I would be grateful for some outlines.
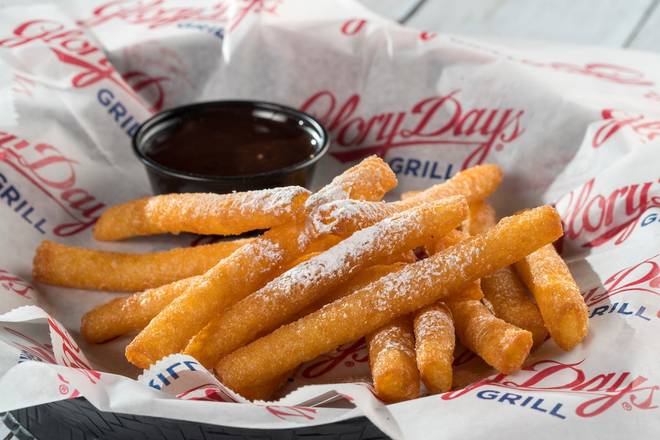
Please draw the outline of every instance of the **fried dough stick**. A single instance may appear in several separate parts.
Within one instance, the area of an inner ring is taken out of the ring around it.
[[[547,245],[514,264],[523,281],[534,295],[545,324],[553,340],[564,350],[570,350],[583,340],[588,332],[588,310],[578,287],[563,259],[559,256],[553,245]]]
[[[185,292],[199,277],[190,277],[162,286],[157,289],[150,289],[143,292],[115,299],[95,307],[82,317],[81,331],[88,343],[101,343],[122,335],[141,330],[164,308],[175,298]],[[335,244],[334,240],[319,240],[314,242],[313,247],[317,249],[324,244],[326,248]],[[318,253],[318,251],[313,251],[290,264],[290,267]],[[335,236],[327,236],[332,239]]]
[[[387,274],[399,269],[406,264],[402,262],[376,265],[363,270],[340,287],[312,306],[299,313],[294,320],[306,315],[318,309],[328,303],[349,295]],[[268,383],[256,386],[252,388],[244,390],[242,396],[250,400],[268,400],[284,383],[287,378],[294,372],[290,371],[285,374],[276,378]]]
[[[524,285],[512,267],[505,267],[483,278],[481,284],[484,296],[491,306],[495,315],[507,322],[532,333],[534,346],[540,345],[545,339],[548,333],[538,307],[530,298]]]
[[[305,204],[306,213],[310,213],[321,205],[338,200],[349,199],[371,201],[381,200],[385,194],[397,186],[396,176],[389,166],[380,158],[374,155],[366,158],[356,165],[346,170],[334,178],[331,182],[309,197]]]
[[[158,313],[195,283],[201,282],[202,275],[187,278],[152,289],[115,299],[95,307],[83,315],[81,319],[81,333],[88,343],[102,343],[117,337],[143,329]]]
[[[486,299],[490,304],[496,316],[515,326],[531,332],[534,340],[534,346],[538,346],[545,340],[547,333],[541,314],[537,306],[531,299],[521,280],[511,267],[505,267],[481,279],[481,288]],[[494,226],[496,222],[494,209],[486,203],[471,206],[470,213],[469,230],[471,235],[482,233]]]
[[[385,275],[404,266],[405,262],[372,266],[358,273],[357,275],[317,303],[301,312],[296,318],[297,319],[320,308],[325,304],[352,294],[357,290]],[[293,374],[293,370],[283,375],[276,378],[270,382],[256,386],[252,388],[244,390],[242,396],[253,401],[257,400],[264,401],[269,400],[272,396],[285,382],[286,378]],[[309,258],[303,258],[301,262],[305,261]],[[292,266],[299,264],[297,260]]]
[[[420,375],[416,365],[414,348],[415,344],[412,321],[410,316],[399,318],[366,337],[369,350],[369,361],[376,395],[382,400],[388,403],[392,403],[419,397],[420,393]]]
[[[203,281],[202,278],[193,277],[148,290],[98,306],[83,316],[81,327],[82,334],[90,342],[102,342],[120,335],[143,329],[151,320],[175,298],[181,295],[197,283]],[[333,197],[349,196],[354,197],[365,197],[371,200],[376,200],[396,185],[396,179],[390,168],[380,158],[370,157],[335,178],[330,184],[308,198],[305,209],[310,210],[321,204],[331,201]],[[310,241],[306,229],[301,226],[296,229],[297,238],[304,238],[301,246],[306,247],[309,252],[324,250],[338,242],[339,237],[331,235],[323,236]],[[290,235],[289,228],[281,228],[279,232],[270,232],[270,235],[282,235],[286,232]]]
[[[198,234],[235,235],[250,231],[270,228],[297,220],[310,193],[306,189],[294,186],[226,194],[198,193],[158,195],[135,200],[111,207],[102,214],[94,228],[94,237],[99,240],[108,241],[153,234],[189,232]]]
[[[455,344],[455,337],[453,323],[450,312],[442,301],[433,305],[425,307],[415,312],[414,324],[415,342],[415,353],[417,368],[423,382],[431,393],[446,391],[451,385],[452,373],[453,348]],[[451,231],[442,238],[434,242],[434,253],[447,248],[464,240],[468,235],[456,229]],[[465,299],[480,300],[483,295],[479,288],[478,281],[470,283],[470,288],[463,289],[463,293],[468,295]],[[405,360],[401,360],[402,365],[396,367],[402,370],[406,368]]]
[[[469,300],[447,302],[454,318],[456,334],[463,345],[480,356],[485,361],[502,373],[510,373],[521,368],[531,349],[533,343],[532,334],[528,331],[521,329],[494,316],[481,301]]]
[[[438,393],[450,390],[452,383],[452,372],[453,354],[455,346],[455,331],[452,316],[448,307],[444,303],[440,302],[433,305],[425,307],[417,311],[414,319],[415,351],[417,368],[426,387],[431,393]]]
[[[198,277],[192,277],[169,284],[158,289],[152,289],[141,293],[115,299],[107,303],[98,306],[86,313],[83,317],[81,326],[83,335],[89,343],[100,343],[122,335],[138,331],[146,327],[151,320],[176,297],[181,295]],[[282,272],[321,252],[313,251],[289,264]],[[320,240],[313,243],[315,248],[319,250],[321,245],[332,246],[333,241]]]
[[[491,205],[485,202],[478,202],[470,205],[468,228],[467,231],[470,235],[478,235],[483,233],[490,229],[497,223],[495,211]]]
[[[199,332],[213,317],[244,297],[262,287],[277,274],[277,270],[305,252],[313,238],[304,223],[284,225],[271,229],[258,238],[231,254],[193,282],[184,293],[178,296],[155,317],[149,323],[126,348],[126,358],[136,366],[145,368],[165,356],[183,350],[191,338]],[[362,197],[372,201],[382,199],[385,190],[396,186],[396,179],[389,166],[380,159],[371,157],[336,178],[305,207],[305,212],[336,197]]]
[[[242,246],[254,239],[239,239],[192,247],[177,248],[166,251],[139,254],[111,252],[81,248],[44,240],[37,249],[33,266],[33,278],[37,281],[48,284],[73,288],[122,292],[134,292],[157,287],[176,281],[201,274]]]
[[[488,364],[503,372],[510,372],[519,369],[527,357],[532,345],[532,334],[494,316],[480,300],[448,300],[447,304],[452,314],[456,333],[461,343],[484,359]],[[442,250],[466,240],[469,235],[464,231],[455,231],[437,242],[436,249]],[[494,219],[494,211],[488,210],[487,216],[477,213],[471,217],[468,228],[477,231],[487,231],[491,225],[475,224],[475,220],[481,217],[489,223]],[[484,296],[481,287],[481,280],[465,288],[469,290],[479,292],[480,297]]]
[[[367,266],[372,265],[387,257],[418,247],[431,240],[436,240],[457,226],[467,216],[468,206],[463,197],[456,196],[408,210],[359,231],[330,249],[274,279],[261,289],[235,304],[209,323],[187,346],[185,353],[193,356],[206,366],[213,366],[220,358],[295,317],[297,313],[320,299],[327,293]]]
[[[334,302],[235,351],[222,359],[214,369],[224,384],[240,392],[244,388],[267,382],[302,363],[345,343],[355,340],[376,330],[394,319],[451,296],[466,284],[524,257],[540,247],[557,239],[562,233],[560,217],[552,207],[544,206],[501,220],[498,225],[486,233],[469,239],[429,258],[407,266],[380,279],[351,295]]]
[[[313,216],[314,224],[318,230],[344,235],[349,231],[360,229],[396,213],[406,210],[424,203],[456,195],[463,195],[469,203],[475,203],[481,201],[493,193],[500,183],[502,178],[502,172],[498,166],[489,164],[477,166],[462,171],[444,183],[433,186],[404,200],[388,203],[381,202],[377,203],[354,200],[341,200],[329,203],[321,207]]]

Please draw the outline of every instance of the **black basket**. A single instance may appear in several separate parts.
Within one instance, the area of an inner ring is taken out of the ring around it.
[[[112,440],[266,440],[274,439],[279,440],[311,439],[318,440],[374,440],[389,438],[366,418],[362,417],[319,426],[272,430],[237,428],[154,417],[129,415],[100,411],[83,398],[69,400],[45,404],[13,411],[3,414],[2,419],[13,434],[20,440],[89,440],[93,439]]]

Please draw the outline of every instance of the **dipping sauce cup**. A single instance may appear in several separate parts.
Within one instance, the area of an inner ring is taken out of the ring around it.
[[[328,134],[321,124],[310,115],[289,107],[272,103],[252,101],[213,101],[177,107],[157,114],[143,123],[138,129],[133,139],[133,147],[136,154],[144,164],[154,193],[159,194],[178,192],[207,192],[224,193],[293,185],[309,187],[316,164],[329,148]]]

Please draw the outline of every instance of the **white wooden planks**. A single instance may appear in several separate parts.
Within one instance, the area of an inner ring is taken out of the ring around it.
[[[406,24],[427,30],[474,35],[545,40],[618,47],[623,46],[654,0],[499,0],[467,0],[463,1],[445,0],[427,0]]]
[[[655,0],[649,11],[649,15],[645,19],[637,31],[632,35],[628,45],[628,47],[635,49],[660,52],[660,0]]]

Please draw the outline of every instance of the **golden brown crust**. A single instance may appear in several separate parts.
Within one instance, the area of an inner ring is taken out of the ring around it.
[[[303,211],[303,206],[310,192],[298,186],[272,189],[225,194],[197,193],[161,195],[139,199],[111,207],[102,214],[94,228],[94,237],[98,240],[120,240],[137,236],[168,233],[177,234],[181,232],[215,235],[236,235],[255,230],[270,228],[297,220]]]
[[[422,380],[430,393],[440,393],[451,390],[453,372],[452,371],[453,355],[455,347],[455,332],[453,320],[450,310],[444,303],[440,302],[416,311],[414,322],[416,361]]]
[[[496,316],[520,328],[530,331],[533,336],[534,346],[540,345],[545,339],[548,333],[544,325],[539,309],[529,296],[525,287],[514,270],[510,267],[505,267],[483,278],[481,284],[484,295],[491,305]]]
[[[531,333],[514,326],[496,317],[479,301],[468,300],[466,301],[449,301],[448,304],[454,317],[457,336],[465,347],[476,353],[489,364],[501,372],[507,374],[520,369],[531,349],[533,341]]]
[[[329,250],[283,274],[216,317],[189,343],[186,352],[200,360],[203,364],[212,366],[223,356],[278,327],[320,299],[327,293],[349,279],[352,275],[390,255],[396,255],[421,245],[451,228],[467,214],[467,205],[463,198],[454,197],[415,208],[384,220],[370,227],[357,232]]]
[[[452,292],[459,292],[462,286],[502,267],[506,266],[561,236],[562,231],[560,219],[555,209],[546,206],[538,208],[501,220],[498,225],[483,235],[471,238],[427,259],[409,265],[372,283],[354,294],[334,302],[313,313],[282,327],[223,358],[216,367],[215,371],[226,385],[238,390],[264,382],[340,345],[357,339],[376,330],[394,319],[450,296],[457,299]]]
[[[228,256],[237,249],[254,239],[241,239],[198,246],[172,249],[167,251],[139,254],[102,251],[70,246],[46,240],[41,243],[36,251],[33,264],[33,276],[35,280],[43,283],[73,288],[122,292],[134,292],[157,287],[176,281],[203,273],[222,259]]]
[[[588,332],[588,310],[578,287],[563,259],[558,255],[553,245],[549,244],[534,252],[517,262],[515,266],[523,281],[533,294],[546,326],[552,338],[561,349],[570,350],[583,340]]]
[[[369,359],[376,395],[382,400],[388,403],[392,403],[419,397],[420,391],[420,378],[415,359],[415,342],[411,317],[402,317],[386,325],[367,337],[367,342],[369,349]]]

